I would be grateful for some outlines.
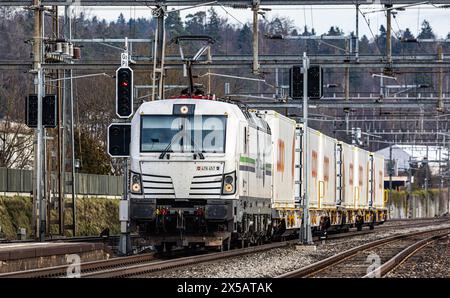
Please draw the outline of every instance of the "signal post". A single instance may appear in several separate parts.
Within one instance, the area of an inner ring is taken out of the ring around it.
[[[108,154],[114,158],[123,158],[123,174],[124,178],[123,185],[123,195],[120,201],[119,215],[121,235],[120,234],[119,251],[120,255],[127,255],[131,253],[132,249],[129,227],[129,212],[128,159],[130,154],[129,147],[131,136],[131,125],[128,120],[133,114],[133,71],[129,66],[128,41],[125,37],[125,50],[121,55],[121,65],[116,72],[116,114],[122,121],[111,124],[108,128]]]

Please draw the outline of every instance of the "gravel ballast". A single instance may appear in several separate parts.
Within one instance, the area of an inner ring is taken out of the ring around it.
[[[149,274],[143,277],[189,278],[245,278],[268,277],[275,277],[284,273],[301,268],[308,265],[356,246],[372,241],[394,235],[407,234],[412,232],[421,231],[442,227],[450,227],[450,223],[424,227],[408,228],[404,228],[397,230],[390,230],[376,231],[371,234],[339,239],[317,242],[310,246],[300,245],[290,245],[286,247],[273,249],[264,252],[254,253],[222,260],[183,267]]]

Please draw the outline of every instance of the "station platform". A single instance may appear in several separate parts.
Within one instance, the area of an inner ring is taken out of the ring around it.
[[[77,242],[73,243],[55,242],[37,242],[35,243],[10,243],[0,244],[0,273],[27,270],[68,264],[67,259],[67,255],[75,254],[79,256],[82,262],[101,260],[110,258],[111,253],[103,243],[85,243]]]

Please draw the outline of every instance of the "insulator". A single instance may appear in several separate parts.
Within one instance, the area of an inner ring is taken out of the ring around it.
[[[68,56],[70,54],[69,49],[69,44],[66,42],[62,44],[62,52],[63,54]]]
[[[69,56],[72,57],[74,56],[74,48],[72,43],[69,43],[69,47],[68,45],[69,49]]]
[[[63,48],[61,41],[60,43],[59,41],[56,45],[56,52],[58,53],[62,53],[63,51],[62,47]]]
[[[73,59],[77,60],[81,59],[81,48],[79,47],[74,47],[73,50]]]

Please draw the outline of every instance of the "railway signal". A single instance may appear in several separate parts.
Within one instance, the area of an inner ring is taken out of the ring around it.
[[[131,123],[116,123],[112,124],[108,127],[108,154],[112,157],[129,157],[130,153],[129,147],[131,138]]]
[[[116,114],[121,118],[129,118],[133,113],[133,73],[132,69],[127,66],[123,66],[116,70]]]
[[[43,127],[50,128],[55,128],[57,125],[56,119],[57,107],[56,95],[47,95],[43,97],[42,104],[42,123]],[[37,128],[38,120],[38,98],[36,94],[30,94],[26,99],[25,113],[26,115],[26,125],[31,128]]]
[[[311,65],[308,69],[308,97],[311,99],[320,99],[323,95],[323,69],[318,65]],[[302,66],[298,65],[294,65],[290,70],[290,77],[289,75],[290,84],[289,85],[290,97],[294,99],[303,99],[303,79]]]

